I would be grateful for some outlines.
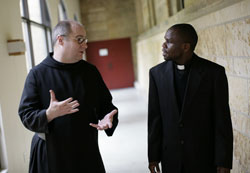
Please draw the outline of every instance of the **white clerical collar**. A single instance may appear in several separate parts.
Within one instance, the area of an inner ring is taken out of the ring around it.
[[[177,69],[180,70],[185,70],[185,65],[177,65]]]

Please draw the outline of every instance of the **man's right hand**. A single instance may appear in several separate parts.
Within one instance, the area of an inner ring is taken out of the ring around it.
[[[56,98],[55,94],[53,90],[50,90],[50,103],[49,107],[46,111],[46,113],[48,121],[49,122],[58,117],[61,116],[68,114],[71,114],[76,112],[80,110],[77,108],[79,105],[78,101],[76,100],[73,101],[73,98],[69,98],[65,100],[59,102]]]
[[[149,168],[151,173],[160,173],[159,163],[157,162],[150,162],[148,168]]]

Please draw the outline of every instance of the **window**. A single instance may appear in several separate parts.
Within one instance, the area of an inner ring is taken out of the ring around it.
[[[22,23],[24,35],[24,39],[26,43],[27,53],[26,57],[27,59],[27,65],[28,69],[30,69],[34,66],[38,64],[47,56],[48,52],[52,52],[51,35],[51,23],[49,15],[48,8],[46,2],[46,0],[21,0],[20,3],[21,9]]]
[[[169,12],[169,16],[173,16],[174,15],[183,9],[184,9],[185,4],[184,0],[168,0],[167,3],[168,1]]]
[[[63,0],[60,0],[60,2],[58,6],[58,10],[59,14],[58,17],[59,15],[59,21],[68,19],[66,10]]]
[[[180,4],[182,5],[180,5],[181,9],[184,9],[185,7],[184,0],[181,0]]]

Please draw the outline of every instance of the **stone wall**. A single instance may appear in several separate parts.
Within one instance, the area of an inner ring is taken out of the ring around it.
[[[232,121],[234,130],[234,156],[233,173],[241,173],[250,172],[250,84],[250,15],[250,1],[243,1],[241,2],[205,16],[191,22],[198,28],[199,36],[199,43],[196,52],[201,55],[219,64],[223,65],[226,69],[229,85],[229,100],[230,104]]]
[[[245,173],[250,172],[250,0],[187,0],[185,3],[185,8],[172,16],[165,19],[165,22],[153,26],[148,30],[140,34],[137,44],[138,70],[138,81],[140,88],[147,92],[148,86],[148,72],[149,68],[163,61],[163,58],[161,54],[161,46],[164,40],[163,39],[165,32],[170,26],[176,23],[186,22],[192,24],[197,30],[199,37],[198,45],[195,52],[201,56],[224,66],[227,74],[229,85],[229,99],[234,132],[234,148],[233,173]]]

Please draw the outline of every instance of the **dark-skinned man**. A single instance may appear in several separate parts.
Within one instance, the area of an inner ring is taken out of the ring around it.
[[[150,69],[149,95],[148,112],[148,150],[149,168],[151,173],[160,172],[159,163],[161,163],[163,173],[229,173],[232,166],[233,136],[229,105],[228,100],[228,83],[224,68],[217,64],[197,56],[194,52],[198,39],[196,31],[190,24],[176,24],[169,28],[165,35],[165,41],[163,44],[162,49],[165,62],[162,63]]]

